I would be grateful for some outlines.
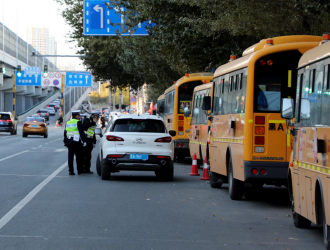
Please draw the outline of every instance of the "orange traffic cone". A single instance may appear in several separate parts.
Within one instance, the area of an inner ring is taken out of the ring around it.
[[[202,176],[201,180],[209,180],[208,167],[207,162],[207,158],[205,157],[204,165],[203,170],[203,178]]]
[[[192,166],[192,170],[190,174],[190,176],[200,176],[199,172],[198,174],[197,164],[197,160],[196,153],[194,153],[193,158]]]

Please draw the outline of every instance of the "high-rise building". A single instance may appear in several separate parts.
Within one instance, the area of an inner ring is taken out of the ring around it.
[[[55,37],[50,37],[48,28],[29,28],[28,31],[28,43],[31,45],[38,51],[43,55],[56,55],[57,53],[57,43],[55,39]],[[57,66],[57,58],[55,57],[50,57],[49,60],[50,61],[56,66]]]

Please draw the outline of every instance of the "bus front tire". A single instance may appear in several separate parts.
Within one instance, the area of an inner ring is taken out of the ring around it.
[[[230,157],[228,172],[228,176],[229,192],[230,198],[233,200],[238,200],[242,199],[243,193],[244,191],[243,182],[238,180],[234,178],[233,173],[232,162]]]

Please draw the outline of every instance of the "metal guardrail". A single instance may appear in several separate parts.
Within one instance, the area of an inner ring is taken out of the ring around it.
[[[60,94],[60,91],[59,90],[55,92],[54,93],[47,96],[40,102],[31,107],[25,111],[19,114],[16,115],[19,116],[20,116],[25,114],[33,109],[39,105],[43,102],[50,98],[56,94]]]

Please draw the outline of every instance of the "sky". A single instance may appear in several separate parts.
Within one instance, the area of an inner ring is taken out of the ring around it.
[[[55,36],[57,43],[57,55],[75,55],[76,53],[75,44],[67,43],[68,39],[65,37],[72,28],[68,25],[67,25],[64,19],[61,15],[61,10],[63,7],[54,0],[0,0],[0,22],[3,22],[7,27],[20,36],[23,40],[27,41],[27,30],[32,27],[39,28],[45,27],[49,29],[50,36]],[[83,70],[82,61],[78,58],[58,58],[58,65],[64,65],[75,64],[76,70]]]

